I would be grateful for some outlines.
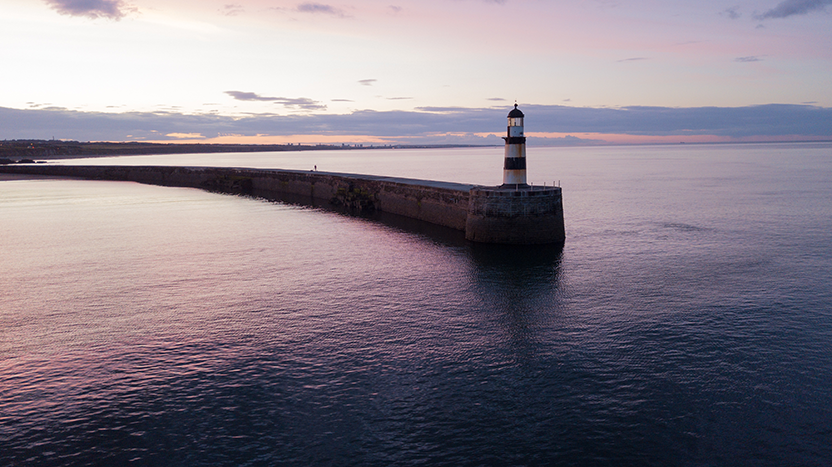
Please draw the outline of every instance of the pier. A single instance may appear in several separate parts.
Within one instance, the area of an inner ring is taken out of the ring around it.
[[[262,196],[277,195],[292,195],[295,199],[329,203],[356,213],[386,212],[464,231],[468,240],[489,243],[526,244],[558,243],[564,240],[562,200],[560,187],[527,187],[521,190],[509,188],[489,188],[466,184],[369,175],[273,169],[148,166],[82,166],[47,164],[0,164],[0,173],[66,177],[93,180],[127,181],[164,186],[190,187],[222,192]]]
[[[524,115],[516,103],[508,116],[502,186],[487,187],[456,183],[357,174],[271,169],[207,167],[133,166],[86,166],[31,164],[0,164],[0,172],[34,175],[46,175],[97,180],[129,181],[157,185],[201,188],[216,191],[275,198],[279,195],[288,195],[300,202],[324,201],[354,213],[386,212],[462,231],[467,240],[483,243],[508,244],[543,244],[562,243],[565,239],[562,193],[561,187],[535,187],[527,184],[526,141],[524,134]]]

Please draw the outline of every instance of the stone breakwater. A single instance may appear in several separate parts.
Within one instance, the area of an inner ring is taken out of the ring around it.
[[[386,212],[464,231],[468,240],[489,243],[530,244],[558,243],[564,240],[562,201],[560,187],[536,188],[528,187],[519,189],[479,187],[465,184],[368,175],[272,169],[143,166],[82,166],[45,164],[0,166],[1,173],[70,177],[97,180],[128,181],[165,186],[191,187],[223,192],[262,196],[289,195],[300,201],[324,201],[355,213]]]
[[[562,242],[565,237],[561,187],[532,187],[518,188],[510,186],[499,187],[474,187],[469,192],[469,199],[465,230],[467,239],[484,243],[526,244]]]

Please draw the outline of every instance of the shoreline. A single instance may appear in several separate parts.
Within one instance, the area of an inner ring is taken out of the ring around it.
[[[480,145],[368,145],[280,144],[259,145],[255,144],[198,144],[122,142],[90,142],[43,140],[9,140],[0,142],[0,164],[17,163],[21,160],[55,160],[102,157],[178,154],[270,152],[291,152],[316,150],[339,151],[374,149],[408,149],[431,148],[439,149],[446,148],[481,147]]]
[[[55,175],[26,174],[25,174],[0,173],[0,182],[7,181],[41,180],[67,180],[74,179],[74,177]]]
[[[389,145],[367,146],[287,144],[283,145],[229,144],[206,144],[98,142],[59,141],[53,140],[2,140],[0,144],[0,166],[17,164],[23,161],[42,162],[74,159],[131,156],[229,153],[274,152],[371,150],[378,149],[441,149],[498,147],[494,145]],[[628,146],[728,145],[733,144],[751,145],[756,144],[830,144],[832,140],[802,141],[731,142],[632,144],[600,144],[593,147]],[[569,146],[548,145],[540,147],[590,147],[586,145]]]

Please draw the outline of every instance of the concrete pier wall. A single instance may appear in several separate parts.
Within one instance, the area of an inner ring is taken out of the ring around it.
[[[366,175],[258,169],[236,169],[238,177],[251,177],[253,190],[259,192],[289,193],[327,201],[355,212],[369,212],[377,210],[404,216],[464,231],[467,216],[468,194],[473,185]]]
[[[474,187],[469,193],[469,205],[465,231],[467,240],[488,243],[523,244],[541,244],[562,242],[565,238],[565,233],[562,202],[562,192],[560,187],[525,187]]]
[[[23,165],[0,165],[0,172],[11,173],[71,177],[98,180],[129,181],[166,186],[194,187],[224,192],[267,195],[271,193],[289,194],[332,203],[356,212],[371,212],[377,210],[400,215],[460,230],[465,230],[468,205],[468,194],[473,185],[367,175],[269,169],[146,166],[78,166],[45,164]]]
[[[0,165],[0,173],[8,173],[70,177],[97,180],[127,181],[166,186],[194,187],[216,191],[257,195],[282,194],[293,195],[297,200],[322,201],[359,213],[379,211],[395,214],[463,231],[468,239],[476,242],[533,244],[562,242],[564,238],[563,215],[560,188],[539,189],[514,191],[455,183],[367,175],[269,169],[142,166],[83,166],[40,164]]]

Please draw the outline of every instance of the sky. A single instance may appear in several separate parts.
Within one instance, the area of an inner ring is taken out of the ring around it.
[[[0,0],[0,139],[65,139],[83,141],[136,141],[238,143],[502,144],[506,114],[516,101],[524,113],[529,145],[832,140],[832,0],[325,0]]]

